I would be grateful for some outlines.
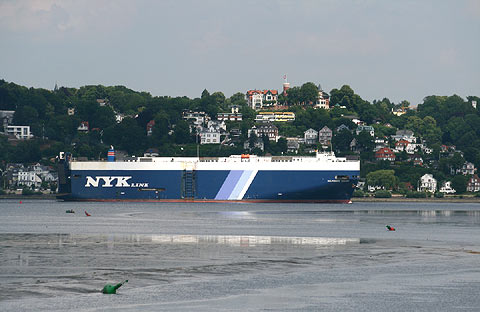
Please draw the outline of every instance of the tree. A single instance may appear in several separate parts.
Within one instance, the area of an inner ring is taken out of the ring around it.
[[[287,153],[287,140],[283,137],[281,138],[279,138],[276,145],[278,153],[285,154]]]
[[[463,157],[460,153],[456,152],[448,161],[449,166],[452,171],[455,172],[459,169],[461,169],[465,162],[464,158]]]
[[[207,89],[204,89],[202,92],[201,97],[202,99],[209,98],[210,96],[210,94]]]
[[[257,142],[258,138],[259,137],[255,134],[256,133],[252,131],[248,140],[249,144],[249,148],[252,149],[255,147],[255,143]]]
[[[465,193],[468,181],[468,178],[465,176],[461,175],[457,175],[452,178],[451,183],[452,188],[455,189],[457,194]]]
[[[336,151],[345,152],[350,150],[350,144],[353,139],[353,135],[349,130],[345,129],[338,133],[333,136],[332,141],[332,145],[333,147]]]
[[[14,120],[15,124],[20,125],[31,125],[38,121],[39,116],[38,112],[34,107],[30,106],[25,106],[15,111],[14,118]]]
[[[300,102],[302,102],[305,104],[311,103],[315,103],[318,97],[318,90],[317,86],[313,83],[312,82],[308,82],[304,84],[303,84],[300,89]]]
[[[174,131],[174,139],[175,143],[180,144],[192,143],[192,139],[188,123],[184,120],[180,120],[176,125]]]
[[[287,92],[287,101],[288,105],[293,105],[300,104],[302,99],[300,87],[291,87]]]
[[[370,133],[366,131],[362,131],[356,136],[358,147],[359,145],[361,149],[369,151],[373,150],[373,149],[375,145],[374,139],[370,134]]]
[[[152,130],[152,138],[157,146],[158,146],[167,142],[168,140],[169,124],[168,115],[163,111],[159,111],[155,116],[154,120],[155,124]]]
[[[344,98],[350,99],[349,98],[353,97],[354,93],[350,86],[346,85],[344,85],[339,89],[341,90],[336,89],[332,89],[330,92],[330,101],[332,105],[340,104],[341,105],[343,101]]]
[[[117,149],[126,150],[130,154],[139,154],[143,155],[143,153],[146,149],[146,130],[140,127],[134,119],[130,118],[126,118],[120,123],[105,129],[103,137],[104,137],[104,142],[108,145],[114,145]]]
[[[245,98],[245,94],[240,92],[237,92],[230,97],[230,101],[232,105],[236,105],[241,107],[247,105],[247,102]]]
[[[386,189],[393,189],[397,187],[398,181],[397,177],[395,177],[395,173],[394,170],[376,170],[378,171],[374,171],[367,174],[367,184],[371,186],[379,186]]]

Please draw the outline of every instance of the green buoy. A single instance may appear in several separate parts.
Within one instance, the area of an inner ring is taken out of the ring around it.
[[[107,284],[103,287],[102,292],[104,294],[116,294],[116,290],[121,287],[124,283],[128,282],[128,280],[126,280],[122,282],[115,285]]]

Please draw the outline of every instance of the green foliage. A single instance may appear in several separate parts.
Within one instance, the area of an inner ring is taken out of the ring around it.
[[[392,196],[390,192],[386,190],[377,190],[374,195],[375,198],[391,198],[391,196]]]
[[[318,90],[317,86],[313,83],[312,82],[308,82],[304,84],[303,84],[300,89],[301,95],[300,101],[304,103],[308,103],[313,102],[313,103],[317,100],[318,94]]]
[[[22,195],[25,195],[30,196],[35,194],[35,192],[29,188],[25,187],[22,190]]]
[[[461,194],[466,192],[466,188],[468,183],[468,177],[466,176],[461,175],[457,175],[453,177],[451,181],[451,187],[456,190],[457,195],[458,194]]]
[[[344,152],[346,152],[350,150],[350,144],[354,137],[352,133],[345,129],[333,136],[332,141],[332,145],[335,151]]]
[[[174,142],[178,144],[185,144],[192,143],[194,140],[194,136],[192,136],[190,132],[188,123],[186,121],[180,120],[176,125],[174,133]]]
[[[374,138],[366,131],[361,131],[356,137],[357,143],[357,147],[361,149],[361,150],[365,150],[372,151],[375,145]]]
[[[143,155],[143,153],[147,148],[146,144],[147,142],[145,130],[139,126],[135,120],[131,118],[125,118],[121,123],[111,126],[104,131],[103,138],[104,142],[108,145],[112,145],[118,149],[127,151],[131,155]]]
[[[330,102],[333,107],[337,104],[341,106],[345,106],[347,110],[355,111],[365,113],[365,117],[370,115],[368,111],[370,107],[364,105],[366,104],[364,100],[358,95],[354,93],[353,89],[347,85],[343,85],[339,90],[335,89],[331,90],[330,95]]]
[[[425,198],[427,197],[427,193],[425,192],[418,192],[414,191],[410,191],[406,193],[406,197],[409,198]]]
[[[366,196],[365,192],[361,191],[363,190],[356,189],[355,191],[354,189],[353,196],[354,197],[364,197]]]
[[[435,198],[443,198],[444,197],[444,193],[440,192],[436,192],[434,195]]]
[[[382,186],[386,188],[387,189],[395,189],[398,183],[398,178],[394,176],[395,171],[393,170],[376,170],[378,171],[374,171],[367,174],[367,184],[371,186]]]
[[[317,99],[319,90],[316,85],[312,82],[308,82],[299,87],[293,87],[288,90],[286,98],[282,97],[278,100],[282,103],[286,102],[290,105],[309,105],[315,103]]]

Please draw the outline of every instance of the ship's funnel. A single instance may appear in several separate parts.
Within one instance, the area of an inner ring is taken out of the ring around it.
[[[107,156],[107,160],[110,162],[114,162],[115,160],[115,151],[113,147],[112,145],[108,151]]]

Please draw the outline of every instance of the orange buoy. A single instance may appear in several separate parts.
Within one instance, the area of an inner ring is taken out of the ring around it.
[[[86,210],[85,213],[86,216],[91,216]]]

